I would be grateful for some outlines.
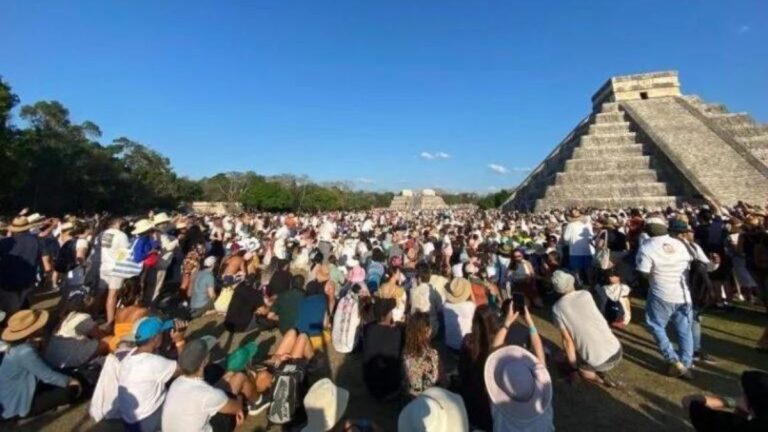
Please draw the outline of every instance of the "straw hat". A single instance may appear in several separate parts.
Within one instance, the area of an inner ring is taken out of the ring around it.
[[[485,381],[490,401],[507,423],[513,423],[517,421],[530,421],[541,415],[550,407],[553,391],[551,379],[545,365],[541,364],[531,353],[519,346],[507,346],[492,353],[487,359],[484,370]]]
[[[34,213],[26,217],[28,218],[29,223],[34,224],[43,221],[44,217],[44,216],[38,213]]]
[[[469,280],[462,277],[455,278],[451,281],[446,290],[446,300],[450,303],[459,303],[469,300],[471,293],[471,284]]]
[[[13,233],[26,232],[40,224],[38,223],[30,222],[28,218],[23,216],[13,218],[11,225],[7,228]]]
[[[146,219],[141,219],[135,223],[134,228],[132,232],[133,235],[139,235],[144,233],[155,228],[154,224],[150,220]]]
[[[566,215],[566,219],[569,221],[574,221],[579,219],[582,215],[580,211],[578,209],[574,208],[569,211],[568,215]]]
[[[74,224],[71,222],[67,222],[60,225],[59,226],[59,231],[61,232],[65,232],[73,229],[74,228]]]
[[[347,390],[337,386],[329,378],[323,378],[315,383],[309,390],[304,399],[304,405],[307,415],[307,425],[300,431],[305,432],[323,432],[331,430],[341,419],[347,407],[349,399],[349,393]]]
[[[447,390],[437,387],[431,387],[422,393],[405,407],[399,415],[398,432],[419,432],[466,431],[470,430],[465,406],[462,397]]]
[[[40,311],[27,309],[18,311],[9,318],[6,329],[2,332],[2,339],[7,342],[12,342],[22,340],[26,338],[45,326],[48,320],[48,312],[43,310]]]
[[[153,220],[152,218],[152,223],[157,226],[158,225],[165,223],[171,222],[171,218],[165,212],[161,212],[154,216]]]

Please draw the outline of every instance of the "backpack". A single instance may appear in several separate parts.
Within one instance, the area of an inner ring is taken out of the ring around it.
[[[353,351],[356,344],[358,330],[361,321],[359,307],[359,296],[355,293],[350,291],[338,302],[334,316],[332,335],[332,343],[337,352],[342,353],[349,353]]]
[[[77,267],[76,252],[76,243],[77,239],[70,239],[62,246],[58,253],[54,262],[54,270],[60,274],[64,274]]]
[[[700,309],[707,305],[710,294],[712,291],[713,285],[709,276],[707,264],[697,259],[695,251],[692,246],[686,242],[682,242],[688,251],[692,259],[689,269],[687,281],[691,296],[692,303],[695,308]]]
[[[623,306],[619,300],[619,297],[615,300],[608,297],[606,292],[607,299],[604,307],[603,314],[606,320],[610,324],[623,323],[624,319],[625,312]]]
[[[299,391],[304,379],[304,370],[297,365],[293,364],[284,364],[275,372],[273,381],[272,402],[267,414],[267,418],[269,423],[277,425],[284,425],[293,421],[300,398]]]

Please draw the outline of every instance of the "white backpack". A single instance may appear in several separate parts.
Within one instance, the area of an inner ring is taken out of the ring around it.
[[[358,329],[361,321],[359,311],[359,296],[350,290],[338,303],[334,317],[332,335],[332,342],[336,351],[340,353],[349,353],[353,351],[357,340]]]

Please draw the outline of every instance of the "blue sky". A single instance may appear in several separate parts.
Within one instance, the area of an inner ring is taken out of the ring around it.
[[[360,188],[391,189],[433,187],[482,192],[516,185],[590,110],[590,96],[611,75],[670,69],[679,69],[684,91],[750,114],[763,123],[768,119],[768,1],[416,1],[287,1],[4,1],[0,18],[0,72],[25,103],[54,98],[69,108],[75,121],[92,120],[103,128],[105,142],[124,135],[153,147],[169,157],[178,173],[196,178],[228,170],[251,170],[268,175],[282,173],[305,174],[318,181],[351,180]]]

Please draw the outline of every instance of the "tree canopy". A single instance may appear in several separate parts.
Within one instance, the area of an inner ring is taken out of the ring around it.
[[[389,192],[355,191],[346,181],[318,184],[306,177],[288,174],[266,177],[253,172],[225,172],[197,180],[177,175],[169,159],[158,152],[128,137],[119,137],[106,144],[101,143],[102,131],[93,121],[73,122],[68,109],[59,101],[41,101],[19,107],[20,99],[12,90],[11,86],[0,77],[0,156],[4,162],[0,166],[0,213],[11,214],[25,207],[48,214],[107,212],[118,214],[133,214],[152,209],[174,209],[186,202],[198,200],[240,202],[248,209],[271,211],[320,211],[354,209],[359,210],[389,206],[393,194]],[[447,203],[478,203],[479,197],[474,194],[442,194]],[[22,125],[13,124],[13,113],[16,108]]]

